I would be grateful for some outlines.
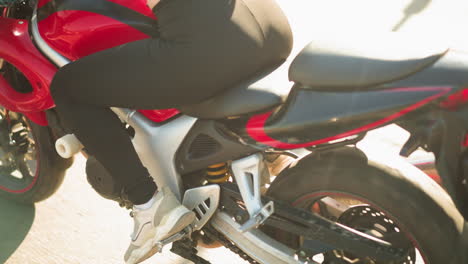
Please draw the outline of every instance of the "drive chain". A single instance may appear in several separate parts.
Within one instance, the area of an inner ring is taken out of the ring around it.
[[[260,263],[256,261],[244,252],[239,248],[232,242],[229,240],[223,235],[211,227],[205,229],[205,232],[211,239],[219,241],[223,246],[239,256],[243,259],[251,264],[260,264]]]

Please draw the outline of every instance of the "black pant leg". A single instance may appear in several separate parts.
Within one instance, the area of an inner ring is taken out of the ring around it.
[[[137,204],[145,202],[150,198],[156,187],[138,157],[126,131],[117,116],[108,108],[112,106],[139,109],[158,109],[169,108],[196,103],[232,86],[258,71],[284,60],[290,52],[292,40],[288,23],[278,8],[271,8],[275,3],[271,0],[249,0],[248,4],[242,0],[167,0],[155,10],[160,24],[161,38],[141,40],[90,55],[66,66],[59,70],[51,85],[51,91],[60,115],[90,153],[123,185],[131,201]],[[262,12],[256,11],[263,1],[268,4]]]

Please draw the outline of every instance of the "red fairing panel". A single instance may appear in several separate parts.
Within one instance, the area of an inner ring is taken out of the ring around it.
[[[384,118],[355,129],[346,132],[310,142],[294,144],[283,142],[273,138],[266,133],[265,126],[269,118],[273,114],[271,112],[255,115],[249,119],[246,125],[246,130],[248,135],[257,142],[269,146],[280,149],[295,149],[309,147],[352,136],[381,126],[387,124],[396,119],[425,105],[436,99],[445,95],[451,91],[451,87],[427,87],[426,89],[430,90],[439,91],[439,92],[399,111]],[[410,91],[415,88],[396,88],[387,91],[389,92],[399,92]],[[425,88],[418,87],[419,91],[420,90]]]
[[[33,92],[26,94],[16,92],[1,75],[0,78],[0,104],[5,107],[13,111],[25,113],[31,120],[39,124],[43,125],[47,124],[43,111],[54,106],[49,90],[50,83],[56,71],[56,69],[35,47],[30,38],[28,30],[28,21],[24,20],[18,20],[0,17],[0,58],[2,58],[16,67],[21,71],[30,82],[33,88]]]
[[[147,6],[147,1],[145,0],[108,0],[108,1],[116,3],[138,12],[142,14],[151,18],[156,19],[155,15],[154,14],[151,9]]]
[[[441,107],[451,110],[456,110],[461,107],[467,104],[468,102],[468,88],[464,88],[454,94],[450,95],[447,99],[440,103]]]
[[[47,125],[47,120],[43,111],[55,106],[49,92],[49,85],[57,69],[36,49],[29,36],[28,29],[28,21],[5,18],[0,18],[0,48],[0,57],[18,68],[28,79],[33,87],[33,92],[27,94],[19,93],[13,89],[5,79],[0,74],[0,104],[10,110],[23,113],[31,120],[41,125]],[[174,109],[168,109],[166,110],[141,110],[150,120],[157,122],[162,122],[180,113]]]
[[[125,23],[125,20],[120,21],[100,13],[98,8],[95,12],[80,10],[63,10],[50,13],[44,19],[39,21],[38,25],[40,34],[51,47],[63,56],[71,60],[76,60],[80,58],[94,53],[130,42],[149,38],[148,35]],[[137,12],[153,20],[157,19],[151,10],[147,5],[145,0],[106,0]],[[164,110],[140,110],[141,113],[154,122],[163,122],[180,113],[175,109],[166,109]],[[38,7],[40,8],[54,0],[40,0]],[[106,10],[110,12],[119,12],[119,10]],[[103,3],[95,3],[98,5]]]
[[[176,109],[164,109],[162,110],[140,110],[138,111],[149,119],[155,122],[162,122],[166,121],[171,118],[181,113]]]
[[[146,4],[146,0],[107,0],[121,5],[138,12],[152,18],[155,18],[154,13],[148,8]],[[42,7],[53,0],[39,0],[38,4],[38,8]]]
[[[53,1],[51,0],[39,0],[38,4],[38,8],[41,8],[42,7],[49,2]]]
[[[94,53],[130,42],[148,38],[149,36],[127,25],[108,17],[94,13],[83,11],[61,11],[52,14],[38,24],[41,35],[48,44],[55,50],[65,57],[71,60],[76,60],[80,58]]]

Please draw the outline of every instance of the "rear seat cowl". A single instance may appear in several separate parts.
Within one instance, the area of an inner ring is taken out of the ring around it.
[[[428,40],[420,37],[416,38],[396,33],[388,33],[384,34],[373,34],[365,38],[357,37],[350,38],[321,40],[313,41],[305,47],[293,61],[289,70],[289,79],[311,89],[318,88],[342,89],[347,88],[363,88],[373,86],[400,79],[417,72],[434,63],[448,51],[447,45],[437,43],[433,40]]]

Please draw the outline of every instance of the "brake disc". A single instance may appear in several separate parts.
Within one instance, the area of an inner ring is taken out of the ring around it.
[[[414,264],[416,260],[416,253],[410,240],[406,236],[404,232],[398,227],[394,221],[381,212],[367,205],[358,205],[350,208],[341,214],[338,219],[338,222],[349,227],[373,236],[388,242],[392,243],[393,246],[401,248],[408,248],[408,255],[404,260],[397,263],[393,262],[388,263],[378,262],[373,259],[368,257],[356,256],[341,250],[335,250],[324,255],[325,263],[337,263],[368,264]]]

